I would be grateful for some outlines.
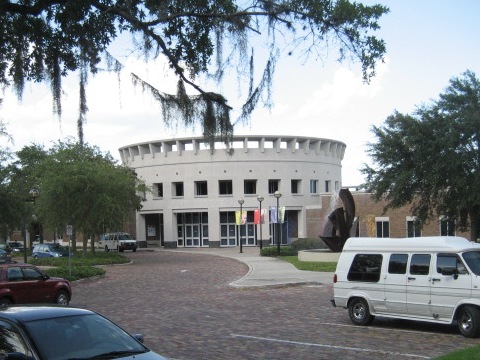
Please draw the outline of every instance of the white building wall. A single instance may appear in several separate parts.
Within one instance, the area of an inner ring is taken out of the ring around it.
[[[136,170],[140,179],[144,180],[148,186],[155,188],[155,184],[163,183],[163,197],[158,197],[155,193],[147,194],[142,208],[137,215],[137,239],[141,240],[146,239],[147,233],[144,217],[148,214],[163,214],[163,233],[164,241],[175,247],[177,235],[176,213],[208,212],[208,226],[210,246],[217,246],[220,238],[220,211],[239,211],[238,199],[244,199],[243,210],[252,211],[260,206],[256,196],[263,196],[262,210],[276,205],[276,198],[268,192],[269,180],[279,180],[279,190],[282,194],[279,203],[288,210],[298,212],[298,238],[306,236],[306,209],[321,208],[320,194],[325,193],[325,182],[330,181],[329,192],[333,192],[337,183],[337,191],[341,186],[341,164],[346,146],[343,142],[328,139],[288,136],[234,136],[232,145],[228,150],[221,142],[215,143],[214,149],[208,148],[201,137],[162,140],[129,145],[119,149],[123,163]],[[219,180],[232,180],[233,191],[231,195],[219,195]],[[195,195],[195,181],[206,181],[208,186],[208,196]],[[244,194],[244,180],[256,180],[256,194]],[[174,182],[184,182],[184,197],[175,196],[173,186]],[[291,179],[300,180],[301,186],[298,194],[291,194]],[[318,181],[317,194],[310,194],[310,180]],[[262,226],[263,239],[268,239],[269,228],[268,223]]]

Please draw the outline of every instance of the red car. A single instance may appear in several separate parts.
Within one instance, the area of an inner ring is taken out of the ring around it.
[[[68,305],[72,295],[71,285],[69,281],[62,278],[52,278],[42,272],[36,267],[28,264],[10,263],[4,263],[0,265],[0,307],[10,304],[52,303],[64,306]]]

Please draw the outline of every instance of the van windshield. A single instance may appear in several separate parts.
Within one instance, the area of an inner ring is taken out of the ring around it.
[[[132,240],[132,237],[128,234],[119,234],[118,237],[119,240]]]
[[[463,259],[464,259],[468,266],[475,275],[480,275],[480,251],[470,251],[462,254]]]

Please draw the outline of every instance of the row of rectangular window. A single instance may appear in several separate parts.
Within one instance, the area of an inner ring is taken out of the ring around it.
[[[233,180],[218,180],[218,191],[219,195],[233,195]],[[195,196],[208,196],[208,186],[207,181],[194,181],[194,190]],[[257,179],[249,179],[244,181],[244,195],[257,195]],[[184,182],[172,182],[172,195],[176,197],[180,197],[184,196]],[[290,190],[291,194],[302,194],[302,180],[296,179],[292,179],[290,182]],[[275,192],[280,190],[280,180],[272,179],[268,181],[268,194],[274,194]],[[164,190],[163,183],[153,183],[156,197],[164,198]],[[310,194],[318,194],[318,180],[310,180]],[[327,180],[325,183],[325,192],[331,192],[331,181]],[[339,182],[335,180],[335,190],[338,191],[340,186]]]
[[[455,236],[455,222],[451,220],[445,219],[440,219],[440,227],[439,231],[441,236]],[[389,220],[376,220],[376,237],[382,238],[386,238],[390,237],[389,224],[390,226]],[[406,237],[421,237],[421,229],[418,223],[414,220],[406,220]]]
[[[383,254],[357,254],[354,259],[348,273],[347,278],[350,281],[375,282],[379,282],[383,259]],[[392,274],[403,275],[407,274],[407,269],[409,275],[430,275],[431,254],[412,254],[411,257],[409,267],[407,268],[409,258],[409,254],[390,254],[388,266],[388,274]],[[467,269],[458,255],[445,253],[446,254],[437,254],[435,271],[440,274],[445,269],[455,269],[458,275],[467,274]]]

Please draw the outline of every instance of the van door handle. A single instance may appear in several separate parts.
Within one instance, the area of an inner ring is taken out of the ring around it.
[[[437,278],[432,278],[433,283],[434,282],[441,281],[441,279]]]
[[[414,280],[417,278],[413,277],[408,277],[408,280]]]

